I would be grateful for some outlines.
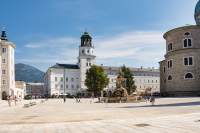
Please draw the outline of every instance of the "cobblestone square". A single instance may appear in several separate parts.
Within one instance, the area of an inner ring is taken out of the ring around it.
[[[40,100],[36,100],[37,105],[28,108],[24,108],[23,105],[31,101],[23,101],[16,106],[8,107],[7,102],[2,100],[0,103],[0,133],[97,133],[158,133],[199,133],[200,127],[200,99],[188,97],[189,98],[166,98],[156,99],[156,105],[152,106],[148,103],[144,102],[140,103],[118,103],[114,104],[108,103],[90,103],[90,99],[81,99],[81,103],[76,103],[74,99],[68,99],[64,104],[62,99],[50,99],[42,104]]]

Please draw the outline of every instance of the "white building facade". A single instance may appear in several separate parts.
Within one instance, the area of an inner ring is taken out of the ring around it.
[[[0,75],[0,85],[1,83],[0,90],[0,99],[6,99],[7,96],[16,96],[17,94],[16,88],[15,85],[15,69],[14,56],[15,44],[9,41],[8,40],[6,36],[6,32],[4,31],[2,31],[0,41]]]
[[[153,93],[159,93],[160,91],[160,73],[158,69],[150,68],[133,68],[131,67],[130,69],[134,77],[135,84],[137,88],[135,89],[138,91],[143,91],[148,88],[151,88]],[[111,91],[113,91],[116,87],[116,81],[118,74],[120,70],[120,67],[114,67],[106,66],[102,66],[104,69],[109,78],[109,84],[106,88],[106,90]]]
[[[45,77],[45,86],[48,91],[48,96],[56,95],[56,96],[69,94],[74,95],[78,94],[76,93],[81,93],[86,91],[87,87],[85,86],[86,72],[91,66],[95,64],[94,46],[93,46],[92,42],[92,38],[87,32],[83,32],[85,33],[81,36],[81,45],[79,46],[79,50],[78,63],[76,64],[57,64],[49,68],[46,73],[44,79]],[[160,80],[159,74],[159,70],[155,69],[132,68],[130,68],[134,75],[135,83],[137,87],[137,89],[143,90],[149,87],[151,87],[152,88],[154,92],[159,92],[160,86],[159,80]],[[119,72],[120,68],[121,67],[116,67],[102,66],[108,76],[109,80],[109,85],[105,88],[106,90],[113,91],[116,87],[116,78]]]
[[[95,64],[94,47],[92,44],[92,38],[87,32],[83,32],[85,33],[81,36],[81,45],[79,46],[79,50],[78,63],[76,64],[57,64],[53,66],[48,69],[45,75],[45,86],[48,91],[48,95],[52,96],[55,95],[55,96],[71,94],[71,95],[75,95],[80,92],[80,93],[85,92],[87,88],[86,88],[85,84],[86,72],[91,66]]]

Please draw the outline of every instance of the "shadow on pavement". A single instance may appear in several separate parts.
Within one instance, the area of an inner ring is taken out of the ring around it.
[[[121,108],[133,108],[148,107],[174,107],[189,106],[200,106],[200,101],[196,101],[198,102],[193,102],[179,103],[164,104],[160,104],[156,105],[156,103],[154,106],[150,105],[134,106],[130,106],[120,107]]]

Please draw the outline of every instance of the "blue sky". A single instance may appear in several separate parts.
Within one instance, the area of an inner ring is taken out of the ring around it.
[[[195,5],[198,0],[6,0],[2,0],[0,7],[1,16],[0,19],[0,24],[1,28],[5,25],[9,39],[16,44],[15,61],[17,63],[23,63],[32,65],[44,71],[46,71],[48,67],[56,63],[76,63],[78,54],[79,39],[82,33],[85,29],[93,35],[93,40],[97,57],[96,60],[97,64],[101,64],[115,66],[120,66],[124,64],[133,67],[138,67],[142,66],[147,67],[158,67],[158,62],[163,59],[163,56],[165,52],[165,42],[162,37],[163,33],[170,29],[188,24],[196,24],[193,17]]]

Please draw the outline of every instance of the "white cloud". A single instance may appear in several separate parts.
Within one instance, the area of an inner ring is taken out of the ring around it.
[[[95,41],[96,51],[97,57],[100,59],[119,58],[119,57],[124,58],[136,59],[137,57],[137,61],[139,59],[144,62],[150,59],[148,58],[151,57],[151,60],[161,59],[163,57],[164,51],[164,44],[165,44],[164,40],[162,36],[162,32],[154,31],[136,31],[134,32],[129,32],[110,37],[111,38],[99,38]]]
[[[49,48],[62,47],[66,47],[66,45],[69,46],[69,45],[78,44],[79,40],[75,38],[69,37],[61,37],[59,38],[52,38],[45,40],[44,40],[37,42],[32,42],[25,45],[25,47],[30,48],[43,48],[47,47]]]

